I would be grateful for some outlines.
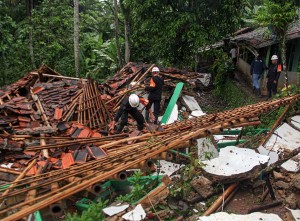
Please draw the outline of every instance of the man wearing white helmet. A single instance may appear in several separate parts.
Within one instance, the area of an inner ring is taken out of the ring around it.
[[[153,67],[152,71],[152,75],[150,81],[150,85],[145,87],[145,90],[150,92],[149,93],[148,97],[149,103],[146,107],[146,110],[150,111],[152,104],[154,104],[154,114],[155,118],[154,123],[157,124],[158,118],[160,111],[160,106],[162,91],[164,83],[164,81],[162,77],[159,74],[160,71],[158,67]],[[148,116],[146,116],[146,119],[148,119]]]
[[[120,133],[121,132],[128,121],[128,114],[130,114],[137,122],[137,124],[138,130],[142,130],[144,127],[145,121],[143,116],[139,111],[137,108],[141,102],[145,107],[149,102],[148,100],[144,98],[140,98],[139,96],[135,94],[131,94],[131,95],[124,98],[121,104],[119,109],[116,114],[113,121],[112,121],[110,126],[109,131],[112,132],[114,131],[115,125],[119,120],[121,117],[121,122],[117,128],[116,133]]]
[[[278,80],[280,76],[280,74],[282,70],[282,68],[280,64],[278,64],[278,57],[277,55],[273,55],[271,58],[271,61],[272,63],[269,68],[267,76],[266,75],[267,81],[267,93],[268,99],[272,97],[272,93],[274,96],[277,92],[277,88]]]

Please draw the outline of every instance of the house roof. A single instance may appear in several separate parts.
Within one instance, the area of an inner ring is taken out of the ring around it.
[[[231,41],[239,43],[244,42],[249,44],[256,48],[262,48],[277,43],[277,40],[271,35],[266,35],[267,27],[263,27],[265,28],[259,28],[247,33],[239,35],[235,37],[231,38]],[[300,20],[298,20],[292,24],[289,29],[287,35],[287,40],[295,39],[296,38],[300,37]]]

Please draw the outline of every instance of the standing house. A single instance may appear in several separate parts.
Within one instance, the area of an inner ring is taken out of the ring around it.
[[[255,58],[254,54],[259,53],[265,61],[267,65],[270,63],[270,59],[273,54],[278,54],[280,59],[278,43],[276,36],[272,35],[268,28],[259,28],[252,31],[242,34],[236,36],[230,39],[231,42],[235,44],[239,47],[238,69],[245,75],[247,79],[251,80],[250,69],[251,62]],[[299,84],[299,79],[300,65],[299,61],[300,55],[300,20],[293,23],[288,31],[287,36],[287,42],[286,46],[287,50],[287,67],[289,82],[291,84]],[[279,87],[284,87],[284,75],[282,72],[278,83]]]

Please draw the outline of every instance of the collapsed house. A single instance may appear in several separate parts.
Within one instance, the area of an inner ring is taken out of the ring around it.
[[[2,154],[0,173],[1,179],[7,187],[2,191],[0,214],[4,220],[13,220],[20,219],[36,211],[49,207],[52,215],[57,216],[62,212],[64,205],[64,200],[82,191],[86,191],[96,195],[104,191],[103,183],[109,180],[126,180],[129,169],[141,169],[145,171],[153,171],[154,161],[163,159],[169,161],[182,154],[178,151],[172,151],[183,149],[189,152],[189,147],[194,145],[203,146],[205,141],[200,139],[221,133],[224,129],[258,125],[260,121],[258,117],[262,114],[284,106],[291,105],[300,99],[300,95],[295,95],[282,99],[250,105],[232,110],[205,115],[197,102],[197,90],[202,89],[209,84],[209,74],[203,74],[184,71],[172,68],[160,68],[165,80],[165,88],[163,102],[165,112],[160,121],[164,123],[158,131],[145,131],[141,136],[130,136],[134,131],[134,123],[129,124],[127,132],[115,135],[109,134],[108,127],[113,114],[124,97],[129,93],[134,92],[143,96],[143,84],[147,82],[148,74],[154,65],[129,63],[110,79],[103,83],[99,84],[90,79],[79,79],[62,76],[46,66],[42,66],[38,71],[31,72],[15,83],[4,89],[1,93],[1,133],[0,146]],[[167,186],[170,182],[168,178],[162,178],[161,185],[152,196],[156,204],[169,193]],[[252,175],[253,169],[260,170],[266,167],[269,157],[260,156],[259,160],[253,165],[247,168],[247,176],[240,177],[239,180],[248,178]],[[138,201],[143,207],[151,205],[147,197]],[[204,170],[208,174],[213,174],[208,163]],[[192,86],[190,91],[184,87],[182,81]],[[232,175],[224,179],[226,183],[232,179]],[[204,154],[199,147],[198,157]],[[246,156],[250,154],[256,155],[249,151]],[[236,152],[239,157],[239,151],[230,150]],[[219,182],[221,176],[217,176]]]

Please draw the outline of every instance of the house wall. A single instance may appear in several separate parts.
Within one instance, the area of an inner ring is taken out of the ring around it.
[[[251,65],[250,65],[245,61],[241,58],[239,58],[238,62],[237,67],[240,71],[240,73],[244,75],[244,79],[252,86],[252,84],[250,70]],[[289,84],[299,84],[299,74],[296,72],[288,72],[288,76]],[[283,72],[280,76],[278,84],[279,89],[280,88],[284,87],[284,75]],[[266,73],[265,72],[264,79],[266,75]]]

